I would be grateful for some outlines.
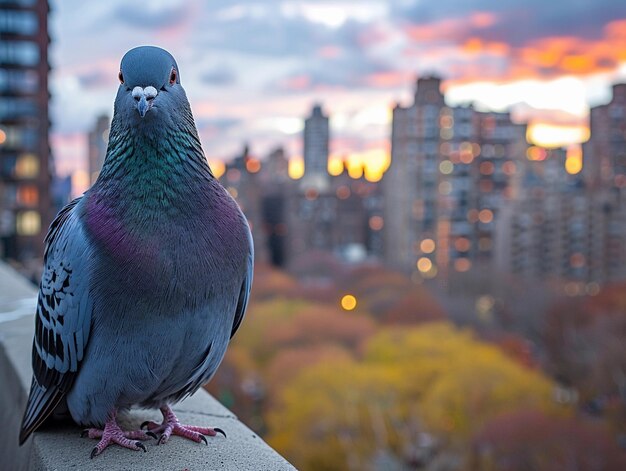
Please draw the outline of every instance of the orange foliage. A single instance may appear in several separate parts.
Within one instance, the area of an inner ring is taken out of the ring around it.
[[[486,336],[485,340],[490,341],[499,347],[503,353],[520,364],[529,368],[535,368],[537,364],[532,352],[532,345],[528,340],[516,334],[510,333],[499,333],[495,335]]]
[[[444,320],[446,316],[442,309],[426,291],[422,289],[419,292],[415,291],[408,292],[388,309],[381,318],[381,322],[388,324],[395,324],[414,325],[424,322]]]
[[[259,300],[271,298],[279,296],[290,297],[294,296],[298,294],[299,286],[296,280],[283,271],[278,270],[267,264],[256,263],[255,269],[253,288],[251,292],[251,298],[254,300]]]
[[[343,345],[348,348],[354,348],[364,339],[372,335],[375,330],[375,324],[370,318],[360,314],[353,314],[344,312],[337,307],[325,305],[317,305],[304,308],[288,321],[275,325],[267,334],[267,342],[273,345],[277,351],[286,346],[297,346],[323,344],[336,344]]]

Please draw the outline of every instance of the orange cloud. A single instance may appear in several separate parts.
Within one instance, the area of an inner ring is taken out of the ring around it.
[[[365,83],[370,86],[383,88],[392,87],[400,87],[413,80],[414,74],[408,71],[397,70],[395,71],[376,72],[365,77]]]
[[[604,26],[602,38],[588,39],[571,36],[553,36],[530,41],[520,46],[511,45],[501,42],[493,42],[486,38],[481,37],[480,31],[473,31],[471,35],[456,40],[456,50],[461,52],[461,57],[447,49],[439,49],[441,63],[451,59],[453,63],[445,69],[453,83],[457,84],[488,80],[503,82],[533,78],[549,79],[565,75],[586,76],[599,73],[614,71],[622,62],[626,61],[626,20],[615,20]],[[443,24],[444,29],[462,25],[458,19]],[[406,34],[413,39],[417,37],[414,30]],[[434,39],[422,31],[421,38]],[[477,62],[479,58],[483,59],[482,63]]]
[[[497,16],[489,12],[475,12],[468,17],[448,18],[426,24],[414,25],[405,26],[405,33],[412,39],[416,41],[431,41],[442,40],[447,41],[466,37],[469,32],[488,28],[497,21]]]

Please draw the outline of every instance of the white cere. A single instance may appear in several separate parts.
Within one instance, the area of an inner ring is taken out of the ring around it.
[[[156,97],[156,96],[158,92],[155,87],[151,86],[147,86],[143,91],[144,94],[147,99],[153,98]]]
[[[136,98],[141,98],[142,95],[144,95],[144,91],[142,87],[137,86],[133,88],[132,93],[132,97],[138,99]]]

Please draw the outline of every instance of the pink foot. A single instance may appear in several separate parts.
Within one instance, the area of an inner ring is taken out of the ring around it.
[[[145,432],[141,430],[135,431],[123,431],[116,422],[116,413],[114,412],[109,420],[105,424],[104,430],[93,428],[85,429],[80,436],[87,436],[90,438],[102,438],[99,442],[93,449],[90,456],[92,459],[103,452],[110,444],[115,443],[123,447],[135,450],[143,450],[145,453],[147,450],[144,444],[136,440],[145,440],[151,437],[157,438],[151,431]]]
[[[225,432],[219,428],[201,427],[189,425],[182,425],[177,418],[169,406],[165,406],[160,409],[163,415],[164,419],[161,425],[151,421],[144,422],[141,425],[142,430],[145,426],[149,432],[162,434],[157,443],[160,445],[167,443],[171,435],[177,435],[189,439],[198,443],[203,440],[208,445],[205,435],[214,436],[218,433],[222,434],[226,437]]]

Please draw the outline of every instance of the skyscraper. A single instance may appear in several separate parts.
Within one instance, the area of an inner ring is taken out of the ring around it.
[[[621,279],[626,275],[626,242],[623,235],[626,231],[626,207],[620,197],[620,193],[610,188],[586,188],[580,175],[569,175],[565,169],[566,152],[562,149],[542,150],[538,160],[524,162],[522,170],[521,189],[514,198],[507,200],[498,216],[496,238],[495,261],[500,272],[540,279],[555,279],[587,283],[601,283]]]
[[[15,260],[23,263],[42,254],[44,235],[52,217],[50,192],[51,172],[51,160],[48,133],[49,128],[48,107],[49,94],[48,89],[48,50],[49,40],[47,28],[48,2],[44,0],[5,0],[0,3],[0,255],[4,258]]]
[[[316,104],[313,108],[310,116],[306,118],[304,128],[303,151],[304,163],[305,167],[304,171],[303,184],[319,187],[327,184],[328,176],[329,136],[329,118],[323,114],[322,110],[320,105]]]
[[[111,119],[106,115],[100,115],[97,119],[94,128],[89,132],[88,139],[88,159],[90,184],[94,184],[97,179],[105,159],[108,142],[108,136],[110,128]]]
[[[413,104],[407,107],[397,106],[393,109],[391,165],[383,178],[385,241],[385,259],[388,264],[404,270],[418,272],[427,278],[447,274],[450,270],[467,271],[474,263],[491,263],[495,218],[503,199],[507,197],[517,160],[524,158],[526,151],[525,126],[512,123],[509,113],[478,112],[470,106],[448,107],[440,90],[441,80],[437,77],[425,77],[418,80]]]
[[[585,146],[583,171],[586,181],[594,187],[605,187],[609,186],[626,187],[626,83],[612,85],[613,96],[609,103],[591,108],[590,113],[590,140]]]

